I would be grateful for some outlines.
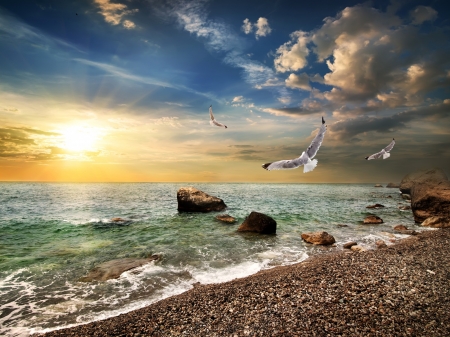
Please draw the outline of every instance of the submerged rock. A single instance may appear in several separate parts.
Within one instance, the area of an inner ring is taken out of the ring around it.
[[[402,225],[395,225],[393,229],[397,231],[409,230],[408,229],[406,226]]]
[[[364,220],[364,224],[378,224],[383,223],[383,220],[379,217],[375,215],[368,215]]]
[[[222,222],[229,223],[235,223],[237,219],[227,214],[220,214],[222,215],[217,215],[215,218],[218,220]]]
[[[381,204],[377,204],[379,203],[373,205],[367,206],[366,207],[366,208],[373,209],[384,208],[385,206]]]
[[[269,216],[262,213],[252,211],[250,214],[239,227],[237,230],[239,232],[254,232],[262,234],[276,234],[276,228],[277,224],[275,220]]]
[[[303,233],[302,232],[301,237],[304,241],[317,245],[330,245],[335,243],[335,238],[331,235],[324,231],[319,231],[321,232],[311,232]]]
[[[433,185],[440,182],[448,179],[447,175],[439,168],[432,168],[434,169],[422,170],[418,171],[407,174],[402,180],[399,188],[402,193],[406,194],[410,194],[412,186],[417,183],[424,183],[428,185]]]
[[[83,282],[100,281],[105,281],[109,279],[115,279],[119,278],[122,273],[129,270],[139,267],[152,261],[159,259],[159,255],[153,255],[148,258],[129,258],[119,259],[108,261],[99,265],[95,267],[85,276],[80,278],[79,281]]]
[[[411,200],[411,198],[410,194],[403,194],[401,195],[402,199],[407,200]]]
[[[401,210],[410,210],[411,208],[412,207],[408,205],[405,205],[397,207]]]
[[[219,198],[210,195],[193,187],[183,187],[178,190],[177,195],[178,207],[178,211],[183,212],[202,212],[221,211],[227,207],[223,200]]]
[[[375,184],[374,187],[384,187],[380,184]]]

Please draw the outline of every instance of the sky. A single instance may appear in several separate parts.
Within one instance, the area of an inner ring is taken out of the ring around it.
[[[0,6],[0,181],[99,182],[195,182],[398,183],[406,174],[419,169],[439,167],[450,175],[450,4],[445,0],[423,1],[317,1],[307,2],[280,0],[66,0],[2,0]],[[263,170],[261,164],[300,156],[317,133],[323,115],[327,125],[327,134],[317,155],[318,165],[313,172],[303,173],[303,169],[276,171]],[[366,161],[365,157],[379,151],[390,143],[393,138],[397,141],[389,159]],[[211,104],[217,120],[227,125],[227,129],[210,126],[208,109]]]

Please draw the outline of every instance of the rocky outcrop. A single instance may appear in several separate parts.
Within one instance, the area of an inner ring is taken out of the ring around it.
[[[128,258],[112,260],[101,264],[95,267],[85,276],[80,278],[79,281],[83,282],[100,281],[105,281],[111,279],[115,279],[119,278],[122,273],[129,270],[139,267],[150,262],[158,259],[160,257],[157,255],[152,255],[151,257],[138,259],[139,258]]]
[[[414,217],[414,219],[418,224],[430,217],[438,216],[450,220],[450,183],[447,179],[437,183],[429,183],[423,182],[414,184],[411,189],[411,207]]]
[[[429,185],[433,185],[439,183],[439,182],[448,180],[447,176],[442,170],[438,168],[433,168],[435,169],[422,170],[410,173],[405,176],[402,180],[399,188],[402,193],[407,194],[411,194],[411,189],[414,184],[419,183],[424,183]]]
[[[383,223],[383,220],[379,217],[375,215],[368,215],[364,220],[364,224],[378,224]]]
[[[219,198],[210,195],[193,187],[182,187],[177,191],[178,211],[181,212],[201,212],[222,211],[227,207],[223,200]]]
[[[250,214],[239,227],[237,231],[240,232],[253,232],[263,234],[276,234],[276,228],[277,222],[272,218],[262,213],[256,212],[251,212]]]
[[[450,219],[442,217],[437,216],[433,216],[426,219],[421,225],[424,226],[434,228],[449,228],[450,226]]]
[[[386,188],[399,188],[400,186],[400,184],[398,184],[390,182],[390,184],[389,182],[386,186]]]
[[[377,204],[379,203],[373,205],[367,206],[365,207],[371,209],[376,209],[385,207],[384,205],[380,204]]]
[[[335,238],[331,235],[326,232],[322,231],[318,232],[310,232],[301,234],[301,238],[305,241],[316,245],[330,245],[335,243]]]
[[[236,222],[236,218],[233,217],[227,214],[220,214],[222,215],[217,215],[215,218],[220,221],[223,222],[231,224]]]

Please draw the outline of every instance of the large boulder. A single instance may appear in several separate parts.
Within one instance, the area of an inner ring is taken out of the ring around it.
[[[262,234],[276,234],[276,228],[277,222],[272,218],[262,213],[256,212],[251,212],[250,214],[239,227],[237,231],[242,232],[254,232]]]
[[[139,267],[150,262],[158,259],[160,257],[157,255],[153,255],[148,258],[129,258],[119,259],[108,261],[99,265],[95,267],[85,276],[80,278],[79,281],[83,282],[100,281],[105,281],[109,279],[115,279],[119,278],[122,273],[129,270]]]
[[[178,211],[183,212],[202,212],[221,211],[227,207],[223,200],[219,198],[210,195],[193,187],[183,187],[178,190],[177,195],[178,207]]]
[[[407,174],[402,180],[399,188],[402,193],[406,194],[410,194],[412,186],[417,183],[424,183],[432,185],[448,179],[447,175],[439,168],[432,168],[434,169],[422,170],[418,171]]]
[[[313,232],[303,233],[302,232],[301,237],[304,241],[317,245],[330,245],[335,243],[335,238],[331,235],[326,232],[322,231],[318,232]]]
[[[414,217],[414,219],[418,224],[430,217],[436,216],[448,219],[450,219],[450,181],[446,180],[432,184],[425,182],[414,184],[411,189],[411,207]]]

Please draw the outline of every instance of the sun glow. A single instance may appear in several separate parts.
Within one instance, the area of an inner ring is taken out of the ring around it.
[[[62,147],[67,150],[76,152],[91,151],[96,150],[96,146],[98,141],[101,136],[99,130],[91,127],[73,126],[65,129],[61,131],[63,138],[63,142]]]

